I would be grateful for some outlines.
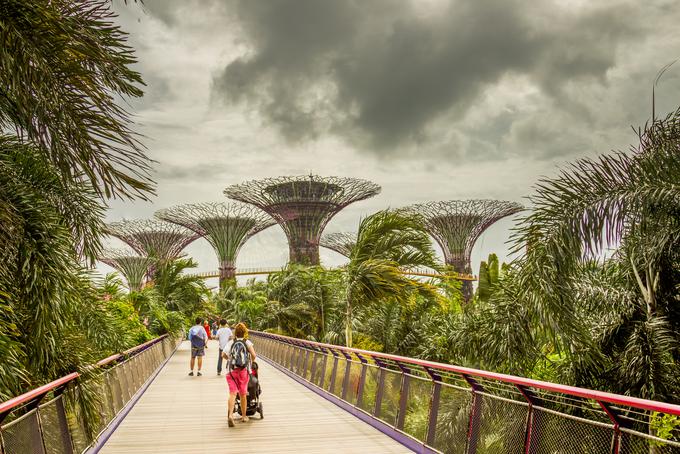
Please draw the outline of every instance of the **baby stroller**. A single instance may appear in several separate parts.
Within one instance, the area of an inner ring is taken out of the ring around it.
[[[256,362],[253,362],[249,376],[247,400],[246,415],[249,417],[259,412],[260,419],[263,419],[263,408],[262,403],[259,398],[261,391],[258,376],[258,366]],[[237,393],[236,398],[234,412],[240,414],[241,412],[240,395]]]

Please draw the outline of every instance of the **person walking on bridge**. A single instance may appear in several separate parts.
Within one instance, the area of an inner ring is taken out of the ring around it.
[[[217,375],[221,375],[222,369],[223,356],[223,352],[226,347],[228,343],[231,339],[233,334],[231,329],[227,325],[227,321],[224,319],[220,319],[219,324],[219,328],[216,333],[217,338],[219,343],[218,360],[217,367]]]
[[[228,410],[228,423],[229,427],[234,427],[233,413],[237,392],[240,397],[242,422],[247,422],[249,419],[246,413],[247,407],[247,392],[251,363],[256,359],[256,355],[253,344],[248,338],[248,330],[243,322],[237,324],[234,330],[234,338],[228,342],[223,351],[223,358],[228,360],[228,371],[226,378],[229,387]]]
[[[205,354],[205,350],[209,339],[203,324],[203,320],[199,317],[195,319],[195,325],[190,328],[188,337],[191,345],[191,350],[190,371],[189,376],[194,376],[194,367],[196,358],[198,358],[198,367],[197,376],[201,376],[202,362],[202,358]]]

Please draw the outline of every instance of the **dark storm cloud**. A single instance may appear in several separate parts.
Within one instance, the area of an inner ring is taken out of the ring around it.
[[[357,1],[289,0],[265,1],[240,0],[233,3],[232,11],[250,49],[247,54],[229,63],[213,80],[213,94],[230,103],[244,102],[257,108],[265,119],[278,127],[286,138],[295,141],[330,132],[365,144],[378,151],[427,140],[428,125],[445,114],[457,119],[477,102],[484,90],[508,74],[526,75],[546,94],[567,108],[578,110],[579,106],[563,95],[563,88],[572,81],[602,83],[608,70],[614,66],[617,47],[641,31],[631,23],[637,17],[622,3],[573,11],[556,11],[535,1],[499,0],[452,1],[432,14],[418,10],[423,4],[385,0]]]

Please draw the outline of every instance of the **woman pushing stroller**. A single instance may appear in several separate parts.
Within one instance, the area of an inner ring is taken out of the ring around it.
[[[241,407],[241,422],[247,422],[249,419],[246,413],[247,405],[247,396],[250,370],[252,363],[256,359],[256,355],[253,344],[248,338],[248,330],[243,322],[237,324],[234,330],[234,339],[230,340],[225,347],[222,353],[223,358],[227,360],[228,370],[226,376],[229,389],[228,408],[228,423],[229,427],[234,427],[233,412],[237,393],[239,394]]]

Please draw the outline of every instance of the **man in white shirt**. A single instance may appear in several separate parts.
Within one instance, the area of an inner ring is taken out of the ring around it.
[[[219,343],[218,359],[217,368],[217,376],[221,375],[223,358],[222,352],[225,348],[232,337],[232,333],[231,329],[227,326],[227,322],[224,318],[219,321],[219,328],[216,335],[218,339]]]
[[[203,321],[200,317],[195,319],[195,325],[190,328],[188,336],[191,346],[191,350],[190,371],[189,376],[194,376],[194,366],[196,357],[198,357],[198,367],[197,376],[201,376],[202,358],[205,354],[204,349],[207,348],[208,338],[207,334],[203,325]]]

